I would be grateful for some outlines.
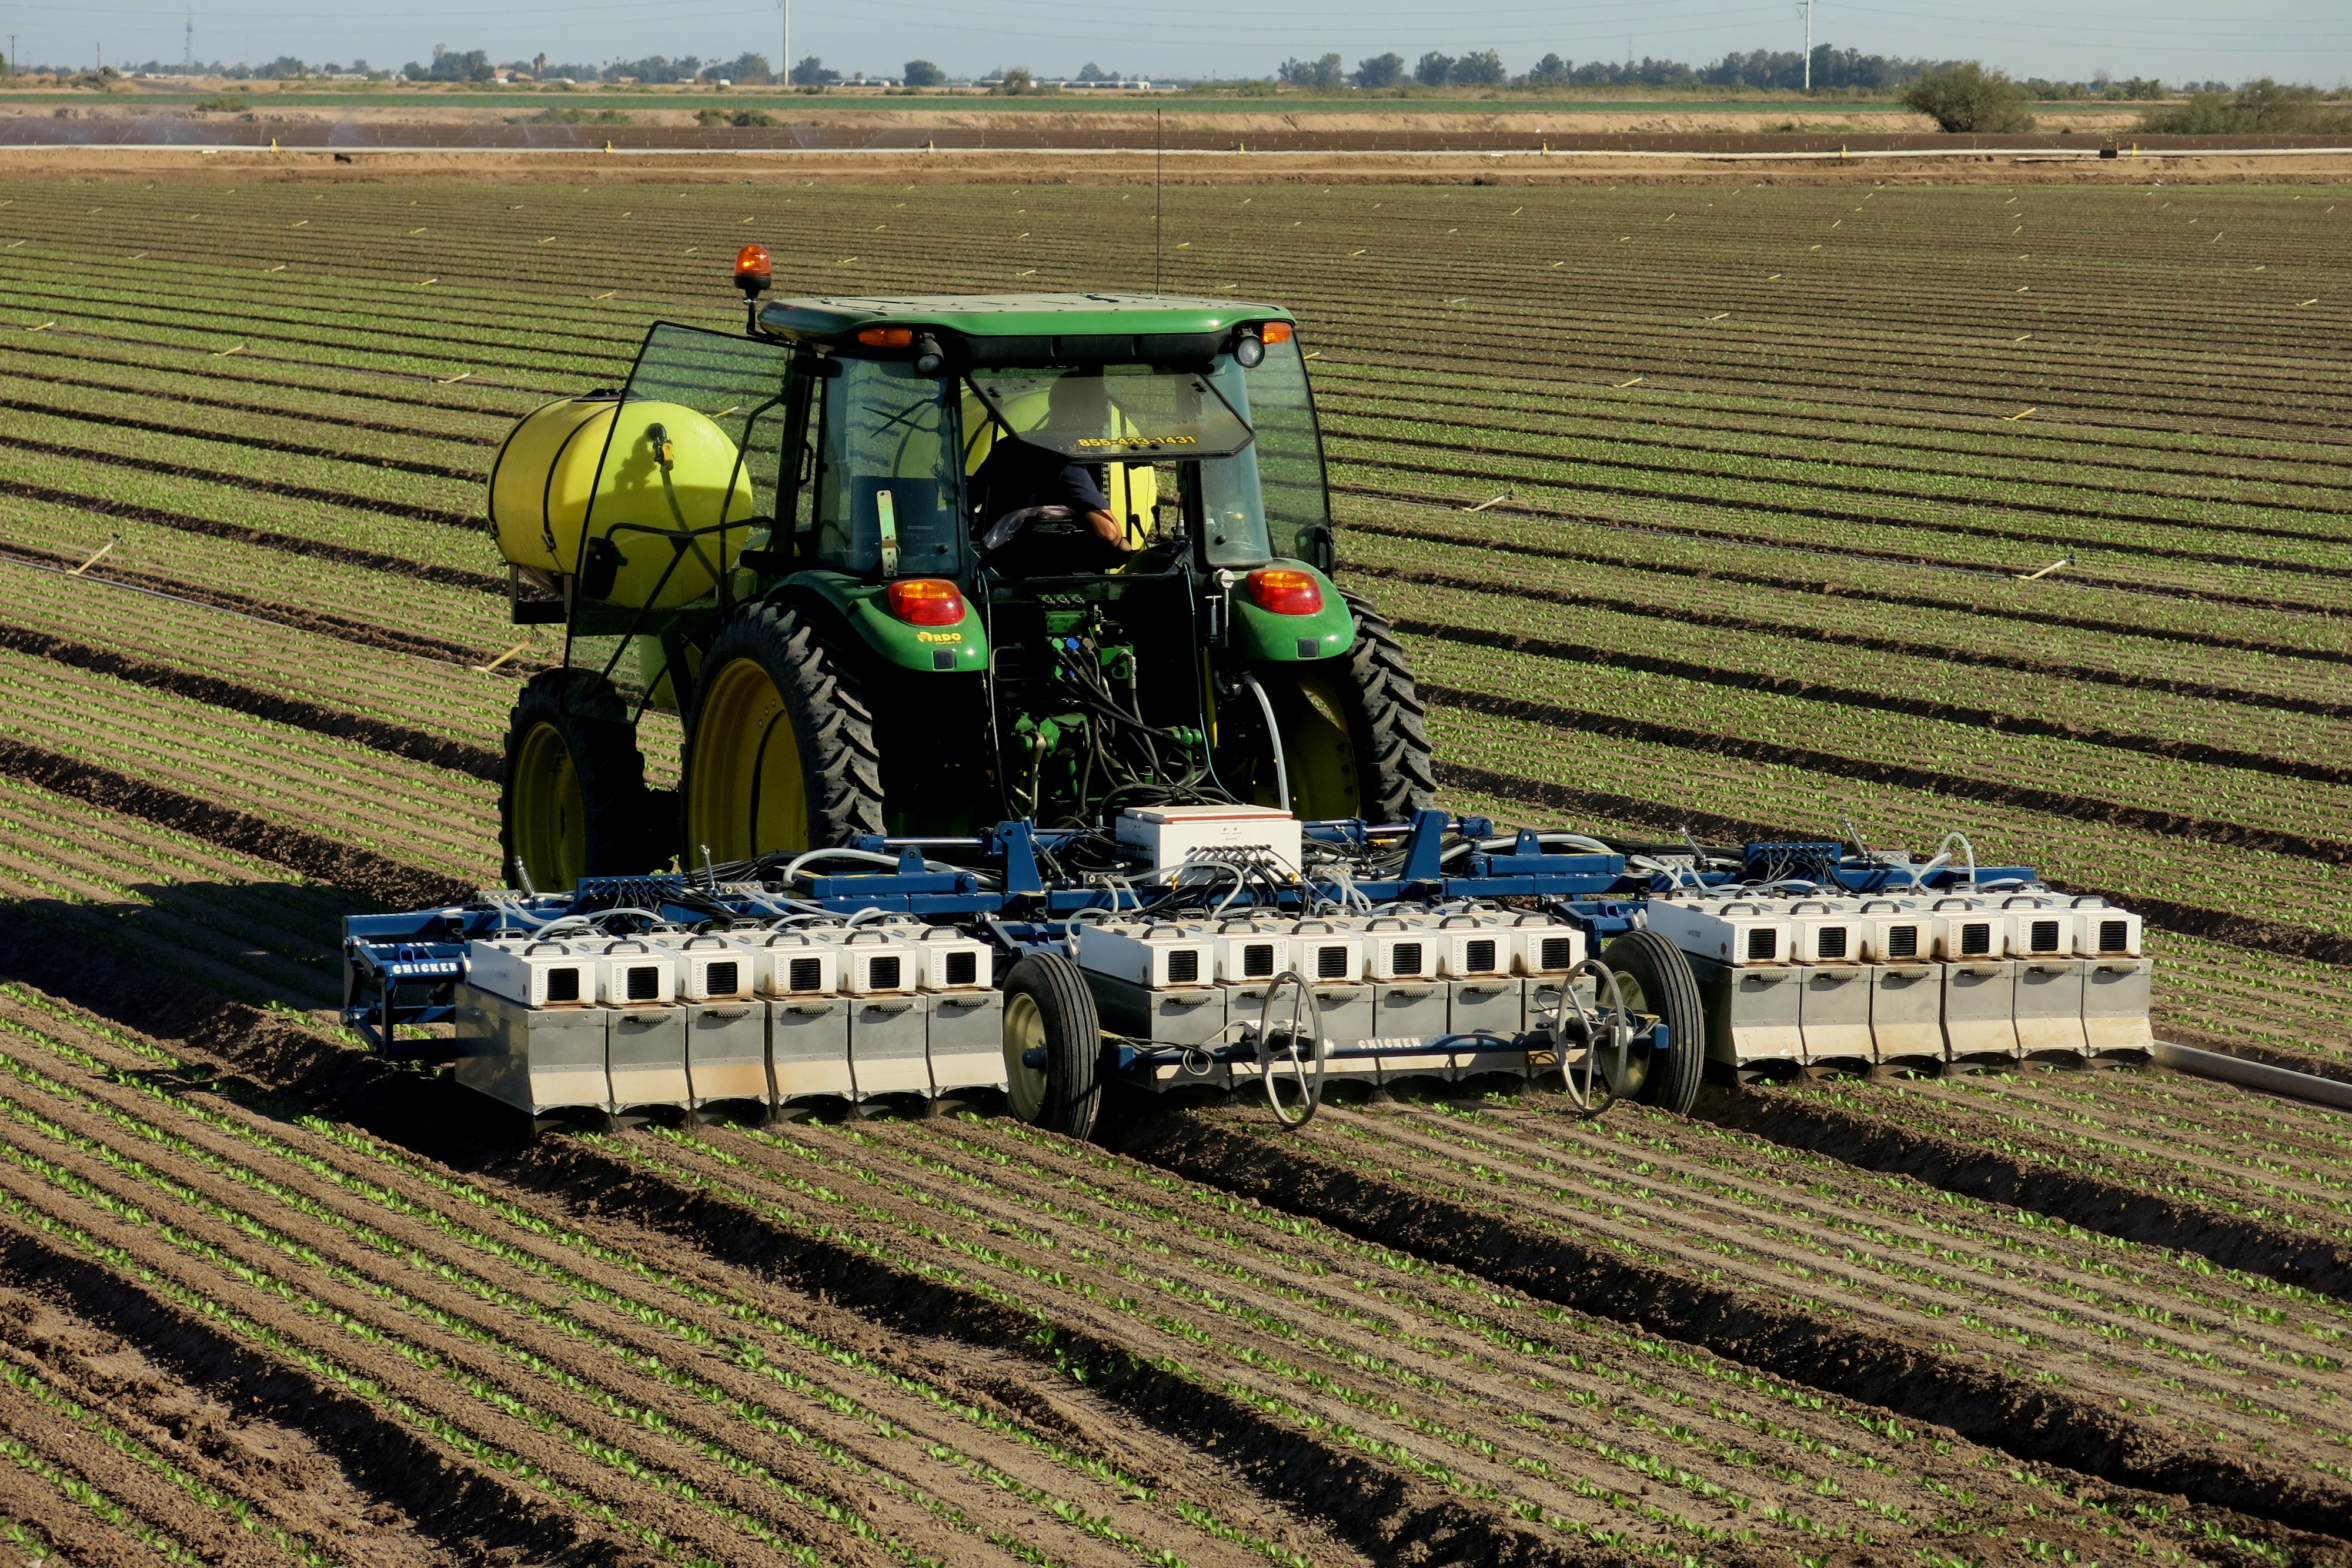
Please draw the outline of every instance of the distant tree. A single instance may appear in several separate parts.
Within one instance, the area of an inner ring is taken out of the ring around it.
[[[1453,57],[1435,51],[1432,51],[1424,54],[1415,65],[1412,72],[1414,78],[1424,87],[1440,88],[1448,85],[1455,62]]]
[[[1360,60],[1354,73],[1354,85],[1362,89],[1384,89],[1397,86],[1404,77],[1405,62],[1400,55],[1391,52]]]
[[[412,80],[486,82],[494,79],[495,70],[485,51],[478,49],[461,52],[451,51],[440,45],[435,45],[431,66],[426,66],[412,61],[404,69],[403,74]]]
[[[303,77],[310,74],[310,68],[299,58],[290,56],[281,56],[257,68],[255,75],[262,79],[280,79]]]
[[[2023,110],[2026,93],[2001,70],[1987,71],[1976,61],[1940,66],[1926,72],[1912,85],[1902,101],[1908,107],[1933,119],[1946,132],[1993,132],[2031,130],[2035,120]]]
[[[2196,92],[2186,105],[2148,113],[2139,121],[2141,131],[2179,134],[2290,134],[2352,129],[2352,118],[2325,111],[2316,88],[2281,85],[2267,78],[2247,83],[2232,96],[2218,92]]]
[[[1528,86],[1547,87],[1565,84],[1570,78],[1572,68],[1570,63],[1556,53],[1547,53],[1522,80]]]
[[[925,59],[914,59],[907,62],[902,68],[902,81],[908,87],[935,87],[942,85],[946,79],[944,71],[934,63]]]
[[[551,65],[538,73],[542,80],[594,81],[601,74],[598,67],[577,63]]]
[[[1030,69],[1024,67],[1014,67],[1001,73],[998,85],[991,89],[992,93],[1004,96],[1024,96],[1039,94],[1049,89],[1036,80]]]
[[[790,75],[790,80],[794,86],[821,88],[840,81],[840,72],[824,68],[820,57],[812,54],[793,67]]]
[[[1286,59],[1277,69],[1277,79],[1286,85],[1323,89],[1338,89],[1346,86],[1346,75],[1339,54],[1331,51],[1311,61],[1296,58]]]
[[[769,84],[772,81],[772,69],[767,57],[761,53],[746,51],[730,61],[711,63],[704,68],[703,74],[709,78],[728,79],[739,84],[754,85]]]
[[[1480,86],[1500,85],[1507,79],[1507,74],[1498,52],[1489,49],[1465,55],[1454,62],[1450,79],[1454,85]]]

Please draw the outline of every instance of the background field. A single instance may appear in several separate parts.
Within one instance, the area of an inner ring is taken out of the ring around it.
[[[1425,683],[1450,804],[1592,829],[1932,842],[1945,831],[2148,912],[2167,1033],[2352,1072],[2352,192],[2333,188],[1195,186],[1169,190],[1158,255],[1148,187],[183,183],[137,179],[0,185],[0,894],[13,900],[0,1051],[0,1534],[77,1559],[622,1560],[1343,1562],[1404,1549],[1432,1562],[2345,1561],[2352,1509],[2340,1367],[2352,1274],[2352,1124],[2175,1078],[2003,1080],[1712,1096],[1688,1123],[1626,1109],[1585,1128],[1530,1102],[1335,1113],[1298,1142],[1225,1114],[1156,1129],[1126,1158],[986,1122],[497,1142],[436,1080],[369,1069],[337,1040],[333,916],[360,903],[419,904],[494,878],[497,750],[515,683],[556,646],[507,624],[479,479],[509,422],[542,399],[619,381],[647,320],[731,325],[727,260],[758,237],[792,292],[1139,287],[1282,301],[1301,313],[1339,493],[1342,574],[1399,620]]]

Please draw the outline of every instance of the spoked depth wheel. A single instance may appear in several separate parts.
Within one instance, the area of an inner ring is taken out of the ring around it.
[[[1555,998],[1550,1030],[1560,1058],[1563,1086],[1580,1117],[1588,1119],[1604,1113],[1618,1096],[1614,1084],[1624,1078],[1633,1022],[1626,1008],[1622,979],[1600,962],[1588,957],[1564,975]],[[1579,1017],[1584,1046],[1580,1059],[1570,1060],[1561,1023],[1564,1015],[1572,1011]],[[1575,990],[1575,980],[1587,974],[1595,979],[1595,1004],[1589,1008]]]
[[[1034,1125],[1082,1139],[1091,1136],[1101,1105],[1101,1030],[1094,998],[1076,964],[1057,953],[1031,953],[1014,964],[1004,978],[1003,1049],[1009,1107],[1014,1116]]]
[[[1304,978],[1295,970],[1286,970],[1268,987],[1255,1040],[1258,1071],[1276,1120],[1287,1129],[1302,1126],[1318,1110],[1327,1065],[1320,1005]]]

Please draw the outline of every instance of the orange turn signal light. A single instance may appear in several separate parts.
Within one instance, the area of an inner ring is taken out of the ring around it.
[[[1280,321],[1268,321],[1261,325],[1259,334],[1263,342],[1271,345],[1293,340],[1295,330],[1293,324]]]
[[[737,256],[734,274],[737,286],[749,297],[765,291],[772,281],[772,262],[770,253],[763,246],[754,243],[742,246]]]
[[[876,348],[900,349],[912,347],[914,334],[911,329],[900,327],[868,327],[855,335],[858,343]]]
[[[1244,581],[1249,599],[1259,607],[1274,614],[1304,615],[1320,613],[1325,602],[1319,583],[1313,573],[1299,569],[1271,567],[1251,571]]]
[[[935,579],[900,579],[889,582],[887,592],[890,612],[905,623],[919,626],[947,626],[960,623],[967,614],[966,601],[953,581]]]

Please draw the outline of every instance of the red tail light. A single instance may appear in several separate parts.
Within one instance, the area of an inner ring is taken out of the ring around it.
[[[967,614],[966,601],[955,583],[944,580],[926,579],[906,579],[890,581],[887,594],[891,613],[906,623],[918,626],[946,626],[960,623]]]
[[[1314,574],[1298,569],[1269,567],[1252,571],[1246,578],[1246,591],[1251,601],[1263,609],[1276,614],[1307,615],[1319,613],[1325,606],[1320,586]]]

